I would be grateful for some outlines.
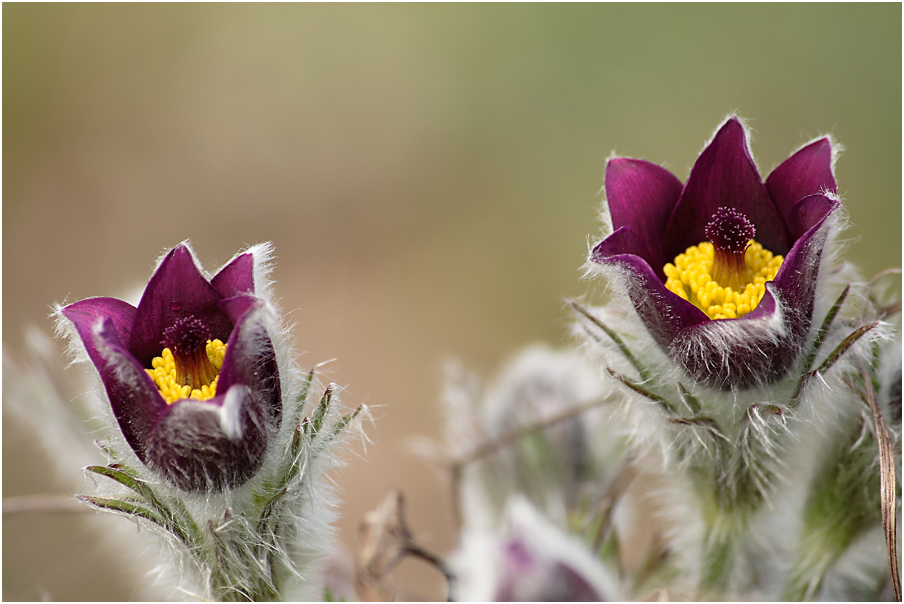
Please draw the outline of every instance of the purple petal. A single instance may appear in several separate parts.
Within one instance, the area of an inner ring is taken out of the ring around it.
[[[601,602],[605,599],[587,580],[584,576],[571,567],[559,561],[550,572],[550,578],[547,582],[547,590],[538,595],[545,597],[536,599],[545,601],[576,602]]]
[[[228,390],[233,384],[243,384],[249,386],[253,394],[254,404],[265,410],[269,419],[278,427],[281,419],[282,404],[279,374],[273,346],[263,321],[262,310],[264,302],[258,298],[246,295],[223,300],[221,304],[228,314],[235,319],[236,325],[227,348],[219,376],[218,389]]]
[[[788,222],[789,227],[796,236],[797,241],[815,226],[821,222],[841,204],[837,201],[820,194],[814,194],[800,199],[790,208]]]
[[[626,254],[634,255],[642,258],[645,251],[644,247],[635,235],[632,226],[624,226],[619,228],[608,237],[594,247],[591,253],[591,260],[598,263],[603,263],[604,260],[610,257]]]
[[[828,138],[822,138],[802,148],[782,163],[770,174],[765,183],[766,189],[788,224],[790,212],[796,202],[804,197],[826,191],[836,192],[837,188],[832,169],[832,145]],[[793,239],[802,233],[791,233]]]
[[[711,321],[706,315],[692,304],[669,291],[644,260],[634,255],[628,254],[616,255],[605,257],[597,255],[597,250],[594,250],[593,260],[598,263],[618,266],[629,273],[626,277],[627,292],[638,314],[656,341],[664,350],[668,350],[671,343],[683,330],[698,324]]]
[[[142,366],[121,343],[111,319],[104,319],[94,338],[97,360],[93,359],[109,397],[113,412],[127,441],[142,462],[146,462],[148,454],[147,436],[154,423],[167,406],[155,385]]]
[[[797,360],[802,344],[810,329],[814,306],[816,285],[822,252],[828,232],[827,218],[839,204],[821,195],[812,195],[799,201],[790,214],[795,224],[809,227],[805,234],[797,240],[785,258],[775,280],[766,284],[766,293],[755,310],[741,318],[710,322],[685,329],[670,345],[670,354],[683,365],[689,374],[713,387],[743,389],[780,379]],[[780,317],[777,299],[782,301]],[[777,320],[783,321],[780,326],[774,325]]]
[[[226,299],[243,293],[253,294],[255,290],[253,277],[254,259],[252,253],[246,253],[237,257],[215,275],[211,281],[211,285]]]
[[[493,600],[499,602],[536,601],[541,602],[599,602],[605,600],[584,576],[563,561],[541,558],[530,552],[521,540],[515,539],[506,544],[502,552],[504,567]]]
[[[784,375],[797,357],[798,341],[793,333],[781,330],[781,326],[776,326],[776,306],[772,283],[766,283],[766,293],[755,310],[741,318],[706,322],[686,329],[672,342],[668,353],[695,379],[715,388],[742,390],[759,384],[772,382]]]
[[[748,148],[746,133],[738,118],[731,118],[719,129],[714,138],[697,160],[671,217],[665,233],[664,257],[669,260],[691,245],[696,245],[706,239],[704,228],[719,207],[730,207],[743,213],[752,221],[756,229],[756,240],[775,254],[785,254],[790,248],[789,237],[783,220],[762,183]]]
[[[122,345],[136,310],[130,304],[111,298],[91,298],[68,306],[62,310],[63,314],[73,322],[91,360],[97,369],[109,397],[114,414],[128,443],[142,461],[146,460],[146,435],[165,403],[153,383],[136,360]]]
[[[224,299],[219,302],[219,306],[226,314],[234,325],[238,325],[245,315],[252,310],[263,307],[266,303],[262,299],[252,295],[238,295],[236,296]]]
[[[150,367],[153,358],[160,355],[163,348],[162,339],[163,332],[181,318],[190,316],[200,319],[211,332],[211,339],[219,339],[226,342],[232,330],[232,324],[228,317],[218,306],[222,296],[200,273],[188,249],[180,244],[169,253],[151,278],[138,306],[127,347],[143,366]]]
[[[235,385],[223,394],[207,401],[183,399],[168,407],[150,433],[148,439],[149,465],[166,476],[168,480],[184,490],[198,492],[211,490],[218,491],[243,484],[252,476],[262,464],[267,445],[267,426],[261,410],[255,403],[251,389],[242,385]]]
[[[605,191],[614,230],[630,225],[639,241],[642,252],[637,254],[644,258],[659,274],[666,261],[671,261],[662,255],[662,235],[665,231],[669,218],[677,203],[682,189],[682,183],[668,171],[661,167],[646,161],[627,158],[614,158],[607,163],[605,175]]]
[[[74,324],[91,359],[97,364],[96,349],[94,345],[93,328],[101,319],[109,319],[112,323],[112,327],[121,340],[128,341],[136,311],[134,307],[123,301],[112,298],[99,297],[86,299],[67,306],[62,309],[62,314]]]
[[[808,229],[796,242],[785,258],[773,283],[784,304],[795,317],[789,318],[789,325],[793,332],[801,338],[805,336],[809,328],[813,312],[815,291],[822,253],[828,234],[827,222],[830,215],[841,204],[821,195],[811,195],[800,200],[791,211],[792,223]]]

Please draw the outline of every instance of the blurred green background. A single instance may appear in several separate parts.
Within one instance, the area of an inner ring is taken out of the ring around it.
[[[440,436],[442,361],[456,356],[488,377],[517,348],[539,340],[566,345],[569,319],[562,300],[593,289],[579,278],[589,236],[596,236],[604,162],[613,151],[663,164],[684,180],[703,144],[730,111],[747,118],[754,132],[753,151],[763,176],[801,144],[828,132],[847,148],[837,164],[837,178],[852,224],[849,257],[869,274],[901,262],[901,8],[900,4],[609,5],[102,5],[3,4],[3,342],[17,351],[27,323],[50,331],[49,304],[96,295],[116,295],[145,281],[159,253],[189,237],[206,268],[215,269],[245,244],[273,240],[277,254],[275,290],[290,318],[305,366],[336,357],[329,378],[346,386],[345,403],[375,407],[374,444],[356,450],[338,481],[343,491],[341,542],[352,556],[357,549],[357,523],[391,485],[407,493],[410,525],[428,548],[444,553],[454,545],[447,490],[433,470],[410,452],[412,435]],[[130,597],[129,577],[110,566],[110,560],[131,554],[100,549],[90,517],[34,515],[9,517],[3,525],[3,596],[7,599],[117,599]],[[63,491],[25,431],[4,413],[3,495]],[[405,562],[396,573],[404,598],[444,598],[440,577],[418,562]]]

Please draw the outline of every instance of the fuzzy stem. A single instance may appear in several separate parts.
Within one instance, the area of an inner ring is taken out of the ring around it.
[[[690,472],[689,476],[699,497],[705,526],[698,596],[704,598],[727,598],[726,593],[741,588],[734,579],[744,561],[743,557],[750,539],[750,521],[765,500],[772,473],[771,467],[775,460],[774,443],[770,440],[777,428],[784,426],[784,418],[780,408],[773,405],[754,405],[747,411],[737,447],[727,447],[723,436],[714,421],[708,418],[697,418],[680,422],[698,424],[710,431],[715,447],[715,464],[698,466],[696,472]]]
[[[749,517],[748,511],[743,509],[730,509],[722,507],[717,504],[710,509],[706,519],[707,525],[702,561],[702,571],[700,581],[700,588],[703,593],[716,592],[712,595],[723,594],[732,587],[732,574],[738,565],[744,542],[746,540]]]
[[[783,596],[785,600],[808,600],[816,596],[825,576],[842,554],[859,536],[879,523],[879,478],[875,464],[876,440],[860,421],[849,426],[847,432],[833,435],[834,448],[826,454],[823,462],[812,478],[804,508],[799,548]]]

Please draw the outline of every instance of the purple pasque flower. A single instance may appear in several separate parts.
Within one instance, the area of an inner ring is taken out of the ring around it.
[[[622,278],[636,311],[655,341],[695,379],[718,388],[744,388],[781,379],[795,361],[811,326],[821,256],[839,205],[833,173],[834,146],[826,136],[809,143],[783,162],[762,182],[749,149],[747,129],[736,116],[727,118],[698,158],[685,185],[664,168],[642,160],[620,157],[608,160],[604,187],[614,232],[591,250],[590,266]],[[708,294],[718,289],[717,298]]]
[[[532,504],[520,496],[515,496],[507,502],[501,527],[492,529],[469,527],[464,531],[461,545],[449,558],[454,600],[503,602],[530,601],[564,602],[587,601],[623,601],[612,574],[580,539],[556,526]]]
[[[203,275],[189,247],[182,243],[166,254],[151,278],[137,307],[113,298],[90,298],[61,308],[61,314],[71,322],[101,378],[122,433],[141,462],[164,475],[169,482],[187,491],[219,491],[245,483],[262,464],[269,436],[280,426],[282,406],[280,383],[274,348],[265,327],[267,302],[255,295],[253,251],[239,255],[210,279]],[[151,375],[158,367],[162,373],[157,383]]]

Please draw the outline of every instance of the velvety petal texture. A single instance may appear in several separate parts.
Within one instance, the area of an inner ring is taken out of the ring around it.
[[[189,491],[218,491],[244,484],[263,463],[269,435],[278,428],[281,418],[281,390],[275,352],[265,325],[266,302],[255,296],[254,275],[255,260],[251,253],[239,255],[210,280],[201,272],[189,247],[182,243],[166,255],[151,278],[137,308],[114,298],[90,298],[65,307],[61,314],[71,322],[100,375],[122,433],[139,459],[179,488]],[[147,370],[164,349],[165,332],[181,321],[196,325],[210,339],[219,339],[228,346],[219,373],[216,396],[207,400],[183,399],[167,404]]]
[[[607,163],[605,191],[615,232],[594,247],[589,260],[620,278],[639,316],[656,342],[696,380],[720,388],[743,388],[780,379],[797,359],[799,349],[810,329],[821,257],[838,204],[833,170],[833,146],[826,137],[806,145],[777,167],[763,184],[749,150],[747,130],[738,118],[732,116],[720,127],[695,164],[686,184],[675,194],[677,179],[660,168],[639,160],[615,158]],[[755,310],[739,318],[712,320],[690,302],[669,291],[664,284],[663,266],[686,249],[708,239],[704,230],[716,211],[723,206],[743,213],[756,228],[755,240],[776,255],[784,255],[784,262]]]
[[[661,167],[646,161],[627,158],[613,158],[607,165],[605,187],[613,228],[617,230],[623,228],[630,229],[635,236],[635,254],[643,258],[661,274],[665,259],[662,255],[662,246],[651,246],[650,242],[661,239],[682,190],[683,184],[668,171]]]

